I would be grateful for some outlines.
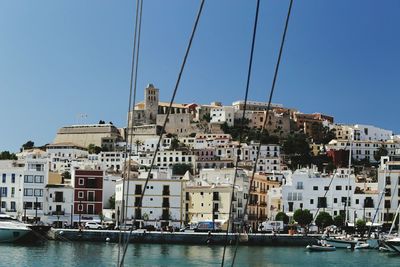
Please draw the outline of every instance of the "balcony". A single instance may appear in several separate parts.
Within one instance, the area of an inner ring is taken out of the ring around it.
[[[60,216],[65,215],[65,212],[63,211],[53,211],[49,213],[51,214],[50,215]]]
[[[267,205],[267,203],[265,202],[260,202],[259,206],[260,205],[262,207],[268,206]]]
[[[248,220],[257,220],[257,216],[254,214],[249,214],[248,216]]]
[[[64,203],[65,202],[65,198],[61,197],[56,197],[52,199],[54,201],[52,202]]]

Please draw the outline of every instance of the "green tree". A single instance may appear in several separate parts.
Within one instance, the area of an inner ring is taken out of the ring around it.
[[[0,154],[0,160],[17,160],[17,156],[13,153],[11,153],[8,151],[2,151]]]
[[[363,235],[365,233],[366,227],[366,222],[364,220],[360,219],[356,221],[356,228],[359,234]]]
[[[108,201],[110,208],[111,209],[115,209],[115,192],[108,200]]]
[[[63,184],[64,183],[66,179],[71,179],[71,175],[70,172],[66,171],[62,173],[61,176],[63,180]]]
[[[101,212],[99,212],[98,217],[99,215],[100,223],[102,225],[105,218],[104,214]]]
[[[318,227],[323,228],[325,227],[333,224],[333,220],[331,215],[329,213],[322,211],[323,212],[319,212],[318,216],[316,218],[315,222]]]
[[[287,157],[288,156],[289,160],[288,164],[290,168],[294,170],[299,166],[308,166],[311,162],[311,156],[309,144],[305,135],[300,133],[296,133],[288,136],[286,140],[283,143],[282,149]]]
[[[299,209],[295,211],[293,217],[294,220],[303,227],[307,226],[312,222],[313,218],[313,217],[309,210],[307,209]]]
[[[211,120],[211,116],[210,113],[207,113],[203,115],[202,120],[208,122],[208,124]]]
[[[173,174],[178,175],[184,175],[188,170],[191,173],[193,173],[193,169],[191,164],[177,163],[179,164],[174,164],[172,167]]]
[[[96,146],[93,144],[89,144],[88,149],[89,154],[99,154],[102,150],[102,148],[98,146]]]
[[[34,146],[34,142],[30,140],[28,141],[24,144],[23,143],[22,147],[24,150],[33,148]]]
[[[339,216],[335,216],[333,220],[333,224],[338,227],[340,228],[344,226],[344,224],[345,218],[341,215],[337,215]]]
[[[173,137],[171,141],[170,149],[175,150],[179,148],[180,147],[180,143],[178,139],[175,137]]]
[[[378,161],[379,162],[382,156],[386,156],[388,155],[388,151],[385,147],[381,146],[376,152],[374,155],[375,162],[376,161]]]
[[[289,219],[288,215],[285,214],[287,213],[282,212],[278,212],[275,217],[275,220],[278,221],[282,221],[285,223],[283,224],[287,224],[289,223]]]

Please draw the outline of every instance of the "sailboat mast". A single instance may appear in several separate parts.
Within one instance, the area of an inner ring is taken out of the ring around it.
[[[350,136],[349,145],[349,154],[348,171],[348,179],[347,194],[346,205],[345,222],[348,222],[350,216],[349,215],[349,210],[350,192],[350,183],[351,167],[352,149],[352,143],[353,135],[351,132]]]

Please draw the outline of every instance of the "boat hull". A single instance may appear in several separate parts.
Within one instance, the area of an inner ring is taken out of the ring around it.
[[[357,243],[357,241],[352,240],[348,240],[334,239],[330,238],[325,240],[328,244],[337,248],[343,248],[347,249],[349,247],[355,247]]]
[[[383,241],[384,247],[388,249],[391,253],[392,252],[400,253],[400,240],[385,240],[387,241]]]
[[[323,246],[313,245],[309,245],[306,247],[309,251],[322,252],[331,251],[335,251],[336,249],[335,247],[331,246]]]
[[[8,229],[0,228],[0,243],[13,242],[14,242],[20,239],[26,235],[32,230],[28,229]]]

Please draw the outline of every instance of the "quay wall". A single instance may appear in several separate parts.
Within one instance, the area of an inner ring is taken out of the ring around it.
[[[210,236],[208,233],[188,232],[146,232],[132,232],[130,239],[130,243],[144,243],[167,244],[187,244],[202,245],[206,244],[211,245],[221,245],[225,244],[225,239],[228,238],[228,244],[234,244],[238,241],[241,245],[275,246],[305,246],[311,244],[316,244],[321,235],[309,235],[305,236],[301,235],[293,235],[281,234],[277,235],[269,234],[250,234],[244,235],[234,234],[230,234],[226,237],[225,233],[212,233]],[[54,229],[49,232],[50,239],[62,241],[81,241],[104,242],[118,242],[120,236],[125,240],[129,235],[129,231],[123,231],[87,230],[80,231],[73,229]]]

